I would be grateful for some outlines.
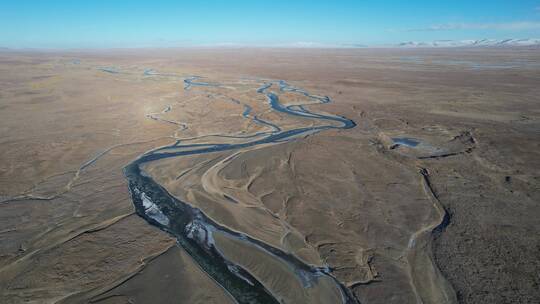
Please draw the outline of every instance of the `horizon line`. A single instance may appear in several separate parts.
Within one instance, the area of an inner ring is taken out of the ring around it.
[[[498,47],[502,48],[521,47],[540,47],[540,38],[514,38],[512,39],[482,39],[448,40],[448,39],[425,42],[408,41],[392,44],[375,44],[371,45],[357,44],[318,44],[308,45],[286,44],[225,44],[221,43],[211,44],[190,45],[162,46],[157,45],[153,46],[111,46],[113,47],[101,46],[73,47],[13,47],[0,45],[0,51],[4,51],[8,50],[15,51],[88,51],[93,50],[97,51],[114,50],[131,50],[154,49],[253,49],[403,49],[426,48],[432,49],[435,48],[494,48]],[[498,42],[507,42],[532,41],[532,44],[507,44]],[[492,42],[496,44],[458,44],[467,42]],[[437,45],[437,43],[446,43],[451,43],[453,42],[457,44]]]

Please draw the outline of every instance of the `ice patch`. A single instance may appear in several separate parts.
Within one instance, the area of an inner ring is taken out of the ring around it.
[[[237,265],[232,265],[234,264],[227,263],[227,267],[229,270],[229,271],[233,273],[240,278],[245,281],[252,286],[254,286],[254,283],[246,277],[241,274],[240,269]]]
[[[140,192],[140,196],[145,210],[145,214],[149,216],[151,218],[155,220],[162,225],[167,226],[169,225],[169,220],[163,213],[156,204],[153,203],[150,199],[144,192]],[[136,188],[136,193],[139,192]]]
[[[210,248],[214,246],[215,242],[212,234],[214,229],[211,225],[207,225],[201,220],[196,218],[185,227],[185,230],[187,234],[187,237],[196,241],[200,244],[205,246],[206,248]]]

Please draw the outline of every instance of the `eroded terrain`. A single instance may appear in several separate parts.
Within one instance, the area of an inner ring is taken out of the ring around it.
[[[189,303],[274,303],[531,303],[539,301],[539,183],[540,55],[536,49],[373,50],[299,50],[173,49],[169,50],[124,50],[60,53],[0,52],[1,147],[0,152],[0,296],[5,303],[146,303],[150,301]]]

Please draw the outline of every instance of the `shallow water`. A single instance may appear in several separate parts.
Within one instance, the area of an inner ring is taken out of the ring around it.
[[[101,67],[103,68],[98,68],[99,71],[100,69],[100,71],[112,74],[118,74],[120,73],[118,69],[114,67]]]
[[[416,139],[412,138],[404,137],[395,137],[397,138],[392,138],[392,139],[395,144],[402,145],[410,147],[415,147],[420,144],[420,141]]]

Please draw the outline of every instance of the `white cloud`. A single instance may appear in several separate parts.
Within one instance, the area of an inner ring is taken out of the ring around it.
[[[494,30],[501,30],[516,31],[523,30],[540,29],[540,22],[534,21],[516,21],[518,22],[496,23],[450,23],[437,25],[433,25],[425,28],[410,29],[406,31],[440,31],[463,30],[474,29],[487,30],[485,29]]]

